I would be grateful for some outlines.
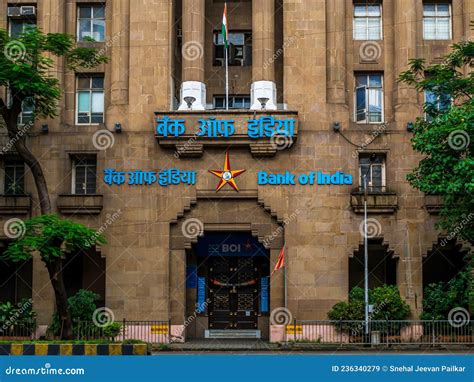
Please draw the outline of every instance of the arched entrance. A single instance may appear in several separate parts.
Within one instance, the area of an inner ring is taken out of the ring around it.
[[[272,308],[281,306],[284,302],[283,277],[280,273],[270,280],[270,270],[275,264],[284,240],[284,228],[271,213],[260,205],[256,194],[221,193],[218,201],[209,199],[209,192],[204,199],[197,198],[197,203],[173,223],[170,228],[170,252],[169,293],[171,324],[177,338],[184,340],[199,338],[258,338],[267,339],[269,335],[269,318]]]
[[[205,330],[205,336],[210,337],[214,334],[223,335],[222,331],[242,330],[257,331],[259,327],[259,317],[269,316],[269,251],[249,232],[207,232],[199,238],[188,264],[194,260],[196,265],[196,275],[198,280],[196,294],[196,305],[200,312],[208,315],[208,326]],[[260,333],[253,334],[258,337]],[[232,335],[231,331],[227,334]]]

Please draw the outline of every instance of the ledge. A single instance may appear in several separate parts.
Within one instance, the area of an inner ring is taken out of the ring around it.
[[[255,188],[255,190],[242,190],[238,192],[231,190],[222,190],[218,192],[214,190],[197,190],[196,195],[197,199],[258,199],[258,192]]]
[[[424,204],[425,208],[429,214],[438,215],[443,206],[443,202],[442,199],[440,195],[425,195],[424,200]]]
[[[176,157],[198,157],[202,156],[205,148],[210,146],[219,147],[235,146],[248,147],[254,157],[270,157],[275,156],[277,152],[291,147],[297,139],[298,133],[298,112],[285,110],[262,111],[242,110],[206,110],[202,111],[179,111],[155,112],[155,119],[161,119],[167,116],[172,119],[184,120],[185,128],[184,133],[178,136],[164,136],[156,134],[156,122],[155,125],[155,134],[158,144],[163,147],[174,149]],[[268,137],[251,138],[248,134],[248,120],[263,118],[261,117],[272,117],[278,120],[290,119],[294,121],[294,132],[291,138],[283,137],[275,139]],[[227,137],[221,136],[216,137],[198,136],[196,134],[200,125],[199,119],[208,119],[213,117],[217,120],[234,120],[235,133]]]
[[[31,210],[32,203],[30,195],[0,195],[0,214],[11,215],[26,214],[30,214]]]
[[[78,355],[85,356],[114,355],[122,355],[127,356],[138,355],[143,356],[151,354],[151,350],[149,345],[145,343],[141,344],[124,344],[120,343],[102,344],[96,344],[56,343],[52,342],[50,343],[22,343],[0,344],[0,356],[4,356],[8,355],[13,356],[31,355],[42,356],[74,356]]]
[[[368,213],[377,214],[391,214],[395,213],[398,208],[398,198],[395,192],[387,190],[383,191],[377,192],[369,192],[367,195],[367,209]],[[364,213],[364,192],[358,189],[351,191],[351,206],[354,212],[358,214]]]
[[[57,207],[59,211],[63,214],[98,214],[102,211],[103,205],[103,195],[80,195],[64,194],[58,196],[57,203]]]

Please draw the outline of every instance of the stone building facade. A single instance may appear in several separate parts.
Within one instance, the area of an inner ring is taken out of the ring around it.
[[[420,158],[410,147],[410,125],[422,112],[424,95],[396,81],[397,75],[408,67],[409,58],[422,57],[432,64],[449,51],[451,43],[473,37],[469,25],[474,9],[473,0],[436,1],[260,0],[227,1],[229,45],[229,110],[226,111],[224,49],[220,34],[224,2],[219,0],[37,0],[14,1],[0,0],[0,28],[10,28],[26,19],[37,24],[44,32],[64,32],[77,36],[78,44],[94,46],[111,58],[105,65],[75,73],[65,69],[65,62],[57,59],[57,76],[64,92],[56,119],[38,121],[28,132],[30,145],[43,164],[55,209],[61,215],[101,230],[108,244],[70,261],[67,281],[70,292],[84,287],[97,291],[118,320],[170,320],[173,328],[186,328],[185,338],[204,337],[206,329],[259,329],[263,338],[269,338],[270,312],[286,305],[295,319],[326,319],[328,310],[337,302],[346,299],[351,286],[362,285],[363,199],[361,171],[368,176],[369,247],[371,286],[393,282],[411,307],[412,317],[419,316],[423,294],[424,264],[428,256],[442,252],[437,243],[444,235],[434,228],[439,201],[412,189],[405,178]],[[54,310],[54,298],[45,267],[38,258],[15,273],[15,279],[28,286],[13,291],[15,297],[31,294],[40,324],[48,324]],[[38,213],[37,199],[32,176],[26,168],[22,193],[6,192],[0,198],[0,217],[4,223],[13,218],[25,219]],[[106,181],[106,169],[118,172],[180,170],[195,175],[195,182],[165,185]],[[297,176],[314,172],[352,175],[352,184],[300,184]],[[227,136],[197,136],[194,129],[203,121],[233,121],[235,131]],[[251,120],[280,127],[283,120],[294,126],[291,134],[249,136],[247,129]],[[226,184],[216,193],[219,179],[208,170],[223,170],[227,152],[232,170],[247,170],[234,179],[239,191]],[[294,174],[297,184],[263,184],[262,174]],[[283,245],[286,258],[286,289],[283,269],[269,277]],[[13,153],[4,151],[2,162],[4,183]],[[182,120],[185,131],[163,130],[164,119],[168,125]],[[250,252],[259,256],[247,256],[241,246],[248,246]],[[188,325],[184,323],[191,314],[197,317]],[[216,257],[211,255],[210,248],[218,249]]]

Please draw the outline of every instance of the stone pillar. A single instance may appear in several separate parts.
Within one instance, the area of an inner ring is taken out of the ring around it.
[[[327,67],[327,99],[329,103],[346,104],[345,81],[346,76],[345,51],[345,38],[346,30],[345,23],[346,19],[345,12],[345,0],[326,0],[326,7],[327,37],[327,51],[326,55]]]
[[[111,101],[112,105],[121,105],[128,104],[129,94],[129,60],[130,50],[129,48],[130,40],[129,36],[130,32],[130,0],[117,0],[111,3],[113,12],[112,25],[112,31],[110,39],[112,46],[112,61]]]
[[[463,39],[466,40],[472,39],[474,35],[474,31],[472,27],[471,29],[470,23],[472,19],[472,15],[474,12],[474,5],[472,1],[470,0],[463,0],[462,4],[463,26]]]
[[[417,42],[417,29],[421,29],[421,25],[417,18],[417,9],[413,5],[413,1],[409,0],[395,0],[394,9],[395,16],[394,19],[395,30],[394,49],[394,64],[396,76],[403,71],[407,70],[409,66],[409,59],[417,57],[416,40]],[[417,91],[412,86],[402,83],[398,83],[394,96],[394,101],[396,120],[401,121],[413,119],[413,115],[419,112]]]
[[[262,98],[268,99],[265,106],[266,110],[276,110],[277,97],[275,79],[274,59],[275,33],[275,4],[274,0],[253,0],[252,6],[252,68],[251,103],[251,110],[262,109],[262,103],[257,99]]]
[[[182,80],[180,102],[179,110],[204,110],[206,103],[206,87],[204,81],[205,67],[204,54],[205,32],[205,0],[183,0],[182,5],[182,28],[183,32],[182,47]],[[188,105],[189,99],[185,100],[186,97],[192,97],[195,99],[190,107]]]

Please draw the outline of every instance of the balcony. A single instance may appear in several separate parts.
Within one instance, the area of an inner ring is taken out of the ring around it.
[[[103,205],[103,195],[99,195],[95,194],[91,195],[80,195],[64,194],[58,196],[57,203],[57,207],[60,213],[65,214],[98,214],[102,211]]]
[[[367,194],[367,209],[368,213],[377,214],[391,214],[395,213],[398,207],[398,198],[395,192],[385,187],[368,187]],[[362,187],[360,187],[351,191],[351,206],[354,212],[358,214],[364,213],[364,191]]]
[[[443,202],[442,199],[440,195],[425,195],[424,200],[425,209],[426,209],[429,214],[438,215],[443,206]]]
[[[0,214],[9,215],[15,215],[30,214],[31,210],[32,203],[30,195],[0,195]]]
[[[155,112],[155,136],[160,146],[175,149],[175,157],[197,157],[202,156],[205,148],[212,146],[226,147],[230,145],[248,147],[254,157],[272,157],[279,151],[290,148],[296,140],[298,135],[298,112],[282,110],[266,111],[236,110],[205,110],[203,111],[181,111]]]

